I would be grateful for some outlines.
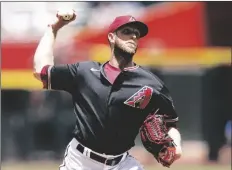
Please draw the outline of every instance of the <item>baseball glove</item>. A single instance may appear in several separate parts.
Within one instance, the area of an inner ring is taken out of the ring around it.
[[[175,160],[176,151],[175,144],[172,138],[168,135],[168,131],[166,125],[165,126],[164,115],[150,114],[145,120],[142,125],[140,129],[140,134],[143,145],[146,149],[149,152],[154,156],[159,163],[166,167],[170,167],[170,166]]]

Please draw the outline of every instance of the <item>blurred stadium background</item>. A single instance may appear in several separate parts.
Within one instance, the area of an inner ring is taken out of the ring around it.
[[[61,30],[57,38],[57,42],[55,47],[56,63],[69,63],[86,60],[94,60],[102,62],[108,59],[109,52],[106,35],[107,25],[118,15],[131,14],[148,24],[150,32],[147,37],[141,40],[140,47],[135,57],[137,63],[148,67],[164,81],[170,90],[180,118],[179,127],[183,140],[183,157],[173,166],[173,170],[229,170],[231,165],[231,120],[231,101],[232,73],[231,69],[232,23],[232,2],[1,2],[1,62],[2,66],[1,75],[1,104],[2,108],[1,119],[1,158],[3,170],[31,170],[44,169],[53,170],[57,169],[62,160],[65,147],[70,140],[75,121],[72,112],[71,97],[66,93],[62,92],[41,90],[42,84],[32,77],[32,59],[39,40],[43,34],[49,21],[53,17],[57,9],[66,7],[75,9],[77,14],[77,20]],[[136,146],[131,150],[132,154],[144,164],[147,170],[156,169],[164,169],[141,147],[140,138],[136,138]],[[221,146],[217,164],[207,161],[207,156],[211,147],[212,154]]]

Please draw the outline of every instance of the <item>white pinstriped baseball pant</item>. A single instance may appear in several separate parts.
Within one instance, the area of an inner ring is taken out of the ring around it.
[[[60,170],[144,170],[141,164],[133,157],[125,152],[121,160],[117,165],[111,166],[105,164],[94,160],[89,157],[90,150],[92,153],[92,150],[86,147],[85,148],[83,153],[82,153],[76,149],[76,148],[79,143],[74,137],[68,145],[65,152],[63,163],[64,164],[60,165]],[[120,155],[112,156],[114,155],[104,155],[99,153],[93,152],[108,159],[111,159],[118,156]]]

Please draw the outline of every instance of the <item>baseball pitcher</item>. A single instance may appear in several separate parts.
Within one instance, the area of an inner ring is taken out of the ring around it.
[[[62,65],[54,65],[53,48],[57,34],[61,28],[68,24],[76,19],[76,13],[72,10],[70,11],[58,11],[57,16],[57,20],[50,24],[40,42],[34,55],[34,76],[43,83],[43,87],[47,89],[62,90],[71,94],[73,101],[74,113],[76,117],[76,124],[73,133],[73,138],[68,145],[65,152],[63,163],[60,167],[60,170],[103,170],[107,169],[116,170],[142,170],[143,166],[132,156],[127,152],[135,145],[134,141],[137,135],[140,134],[142,142],[147,151],[151,153],[157,161],[166,167],[170,167],[173,162],[180,158],[182,153],[181,148],[181,137],[179,132],[176,127],[178,117],[174,108],[172,99],[167,88],[164,84],[157,76],[133,62],[133,57],[137,49],[140,40],[148,34],[148,27],[145,23],[138,21],[132,16],[117,16],[110,25],[106,37],[109,42],[109,46],[111,53],[109,60],[102,64],[94,61],[88,61]]]

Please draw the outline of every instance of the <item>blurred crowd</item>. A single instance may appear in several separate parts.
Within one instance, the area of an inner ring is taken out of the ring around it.
[[[56,10],[67,8],[75,10],[77,14],[77,18],[74,22],[70,24],[70,27],[73,27],[72,31],[76,32],[80,29],[86,26],[94,26],[94,28],[99,29],[103,28],[113,20],[111,19],[118,15],[124,15],[129,14],[138,17],[142,14],[145,9],[151,5],[156,4],[161,2],[145,2],[141,1],[129,2],[115,2],[107,1],[97,2],[95,1],[91,2],[85,1],[87,2],[6,2],[2,3],[2,22],[1,26],[2,32],[2,39],[10,41],[25,40],[25,36],[27,39],[27,41],[31,39],[36,39],[37,37],[42,35],[49,21],[53,20],[55,16]]]

